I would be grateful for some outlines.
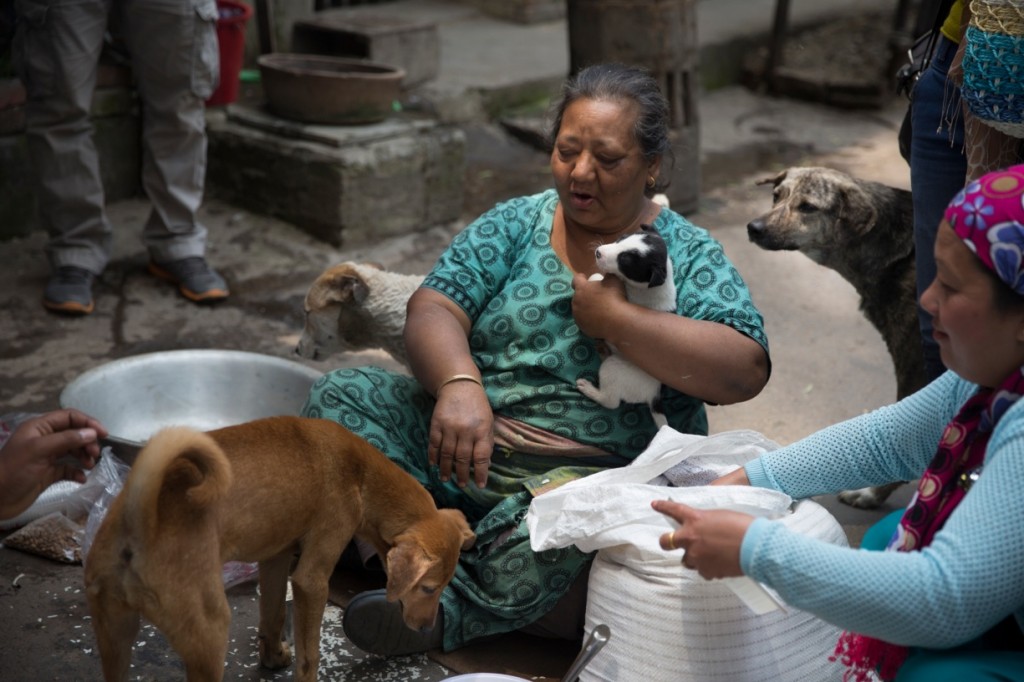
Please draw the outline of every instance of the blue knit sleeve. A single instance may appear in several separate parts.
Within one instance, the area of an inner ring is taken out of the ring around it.
[[[768,453],[745,467],[751,484],[780,490],[797,499],[867,486],[917,478],[927,466],[935,452],[943,429],[956,413],[962,403],[976,390],[975,386],[964,381],[950,371],[920,391],[899,402],[826,428],[793,444]]]
[[[785,601],[838,626],[898,644],[938,648],[955,646],[975,638],[1011,613],[1024,623],[1024,522],[1024,495],[1019,494],[1024,478],[1024,400],[1012,407],[998,424],[989,443],[983,473],[928,547],[918,552],[876,552],[838,547],[795,533],[772,521],[758,519],[747,532],[741,550],[741,567],[746,574],[776,589]],[[920,401],[910,401],[916,414],[927,403],[943,412],[949,409],[941,395],[969,397],[969,384],[948,376]],[[910,479],[915,471],[905,466],[889,470]],[[890,415],[894,426],[905,425],[903,415]],[[858,441],[864,447],[879,448],[868,438]],[[871,476],[865,474],[859,482],[870,483]],[[919,434],[906,441],[912,443],[924,436]],[[890,434],[888,443],[902,440]],[[779,480],[791,478],[786,472]]]

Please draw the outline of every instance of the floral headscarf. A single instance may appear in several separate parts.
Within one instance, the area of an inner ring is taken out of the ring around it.
[[[1024,165],[1017,165],[1004,170],[987,174],[966,186],[951,202],[945,212],[944,217],[956,233],[980,260],[1019,295],[1024,295]]]

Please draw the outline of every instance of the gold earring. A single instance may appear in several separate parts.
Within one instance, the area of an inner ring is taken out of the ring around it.
[[[648,188],[654,188],[655,184],[656,184],[656,180],[652,174],[651,176],[649,176],[646,183]]]

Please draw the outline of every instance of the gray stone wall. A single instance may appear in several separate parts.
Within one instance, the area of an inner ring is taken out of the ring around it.
[[[346,127],[308,126],[268,118],[260,112],[239,110],[232,115],[210,117],[210,161],[207,182],[208,192],[247,209],[286,220],[319,239],[335,245],[365,245],[379,239],[421,231],[459,219],[461,213],[465,136],[458,128],[426,120],[410,121],[395,118],[375,125]]]
[[[530,24],[561,19],[565,17],[565,0],[460,0],[465,4],[473,6],[490,15],[523,24]]]

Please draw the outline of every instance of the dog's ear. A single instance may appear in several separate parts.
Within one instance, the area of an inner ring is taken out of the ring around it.
[[[655,264],[651,265],[651,272],[648,282],[648,288],[652,288],[660,286],[664,284],[667,278],[667,267],[666,263],[668,259],[667,247],[663,239],[657,231],[652,225],[642,224],[640,229],[645,233],[652,235],[650,239],[646,239],[645,243],[652,248],[652,256]]]
[[[755,182],[756,185],[760,186],[761,185],[769,184],[778,185],[785,179],[787,175],[788,169],[786,169],[772,177],[764,178]]]
[[[653,265],[652,268],[648,288],[652,288],[663,285],[665,283],[667,276],[667,269],[663,264]]]
[[[350,274],[338,274],[326,282],[326,299],[328,303],[344,303],[351,300],[361,305],[368,297],[369,289],[365,282],[358,276]]]
[[[388,552],[385,559],[387,577],[386,594],[387,601],[395,601],[415,587],[436,560],[431,560],[415,540],[407,536],[399,536],[396,543]]]
[[[462,539],[461,550],[464,551],[470,549],[475,542],[476,536],[470,527],[462,511],[455,509],[440,509],[439,513],[449,517],[454,523],[461,534]]]
[[[471,530],[467,527],[463,532],[463,542],[461,546],[461,550],[465,551],[473,547],[475,543],[476,537],[475,533]]]
[[[855,183],[840,187],[840,207],[839,218],[847,227],[848,233],[852,236],[862,236],[873,229],[877,221],[878,214],[876,206],[868,192]]]

